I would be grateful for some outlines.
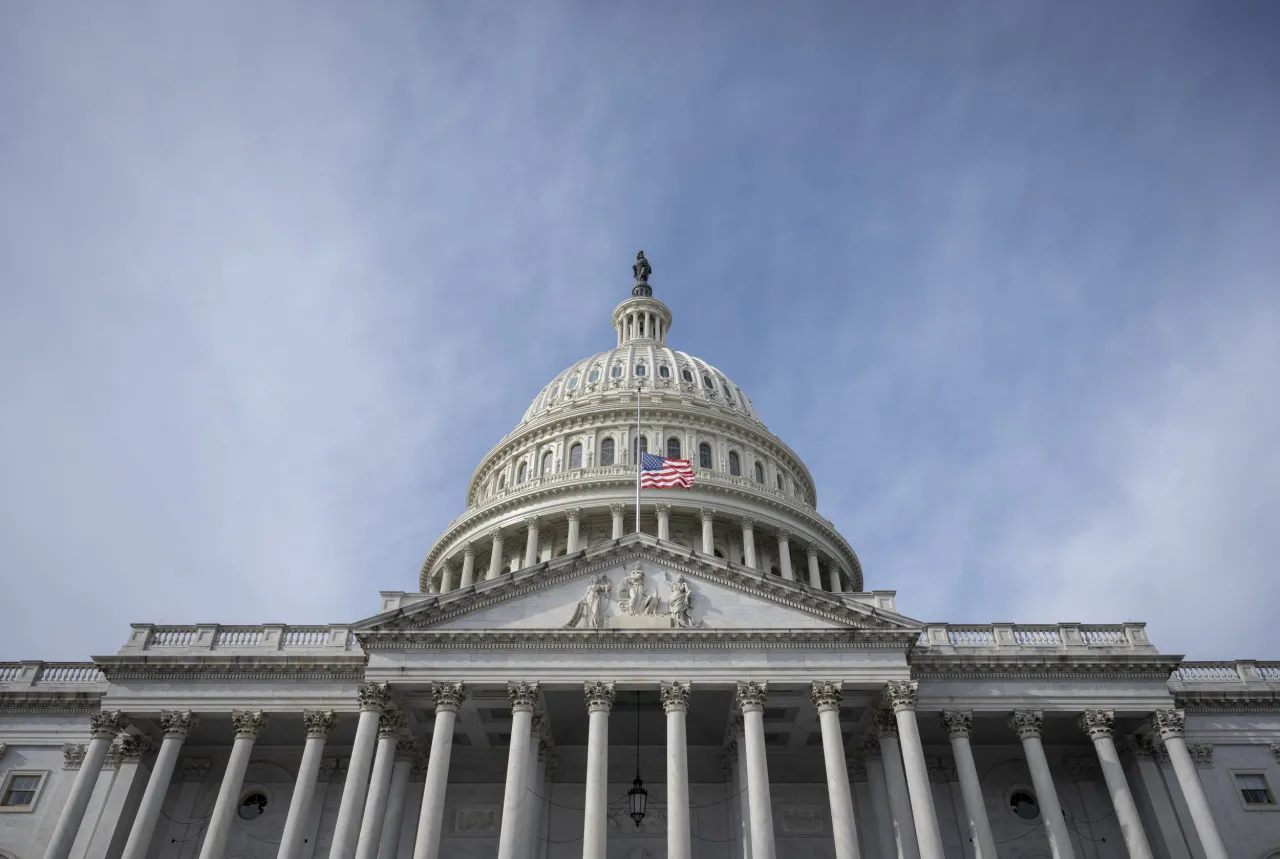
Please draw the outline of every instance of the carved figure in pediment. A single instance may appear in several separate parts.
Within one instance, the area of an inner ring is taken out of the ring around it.
[[[670,595],[668,603],[668,611],[672,628],[692,628],[698,625],[690,615],[692,596],[691,589],[682,574],[678,574],[670,587]]]
[[[591,629],[599,629],[604,627],[605,610],[611,591],[611,584],[607,576],[603,574],[591,580],[583,598],[578,602],[573,615],[564,628],[568,629],[580,626]]]
[[[660,600],[656,593],[648,592],[645,585],[645,577],[642,568],[637,565],[625,578],[619,589],[619,611],[631,615],[640,615],[657,616],[660,611]]]

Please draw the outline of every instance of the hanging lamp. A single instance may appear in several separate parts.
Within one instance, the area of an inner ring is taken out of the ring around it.
[[[638,830],[646,814],[648,790],[643,787],[643,781],[640,776],[640,692],[637,690],[636,707],[636,775],[632,788],[628,793],[630,809],[630,816],[633,820]]]

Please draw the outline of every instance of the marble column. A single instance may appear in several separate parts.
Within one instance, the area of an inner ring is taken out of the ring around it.
[[[463,544],[463,563],[459,588],[467,588],[473,586],[475,582],[475,548],[473,543],[469,541]]]
[[[1228,855],[1223,841],[1213,817],[1205,792],[1185,743],[1185,714],[1183,710],[1157,710],[1153,716],[1153,725],[1163,740],[1202,847],[1207,859],[1225,859]]]
[[[504,536],[501,528],[496,528],[491,531],[489,535],[491,539],[491,551],[489,567],[486,579],[493,579],[502,574],[504,543]]]
[[[927,765],[924,755],[915,714],[918,686],[915,681],[892,681],[886,684],[885,697],[894,712],[901,744],[901,752],[921,859],[943,859],[944,855]]]
[[[1099,762],[1126,845],[1130,859],[1153,859],[1153,854],[1148,842],[1113,740],[1114,713],[1110,710],[1092,709],[1083,712],[1079,720],[1080,727],[1093,741]]]
[[[537,820],[541,805],[540,797],[539,750],[547,724],[546,712],[535,712],[531,720],[527,762],[524,770],[527,780],[524,806],[522,812],[524,816],[521,829],[532,836],[537,830]],[[538,841],[531,838],[525,847],[523,859],[536,859]]]
[[[893,828],[893,838],[900,859],[919,859],[920,853],[911,802],[900,749],[898,724],[895,715],[891,711],[879,710],[873,713],[879,736],[879,742]]]
[[[72,848],[84,817],[105,759],[116,736],[124,730],[126,725],[123,715],[120,711],[103,711],[91,717],[91,739],[44,855],[44,859],[66,859]]]
[[[789,541],[790,535],[788,531],[780,529],[777,535],[779,566],[782,577],[787,580],[794,581],[795,577],[792,567]]]
[[[731,714],[730,729],[732,737],[730,751],[735,769],[739,803],[739,825],[741,833],[743,859],[752,859],[750,800],[748,789],[748,771],[746,754],[745,725],[741,712]]]
[[[605,859],[608,806],[607,788],[608,784],[607,762],[608,752],[608,716],[615,700],[614,683],[596,682],[584,683],[584,692],[589,716],[584,817],[583,859]]]
[[[818,590],[822,590],[822,585],[819,564],[819,558],[817,549],[810,545],[806,550],[809,583],[811,587]]]
[[[743,716],[746,753],[749,811],[753,859],[775,859],[776,853],[769,781],[763,724],[763,709],[767,696],[767,682],[739,681],[736,688],[736,698]]]
[[[1009,718],[1009,724],[1021,740],[1048,838],[1053,859],[1074,859],[1074,850],[1041,740],[1043,712],[1038,710],[1017,710]]]
[[[829,568],[828,575],[830,587],[830,591],[837,594],[843,592],[843,588],[840,573],[839,567],[833,562]]]
[[[145,859],[184,740],[197,725],[197,718],[189,711],[162,711],[160,719],[164,734],[160,748],[153,766],[139,807],[120,859]]]
[[[374,859],[377,855],[389,798],[392,773],[395,761],[397,745],[406,726],[406,720],[403,712],[393,710],[385,712],[379,723],[375,756],[357,842],[355,859]]]
[[[467,694],[463,683],[432,683],[432,693],[435,705],[434,724],[415,844],[412,859],[437,859],[443,820],[444,806],[456,717]]]
[[[618,503],[614,503],[609,506],[612,520],[612,535],[611,539],[616,540],[620,539],[624,534],[623,515],[626,509],[624,504]]]
[[[669,504],[661,503],[656,505],[658,533],[657,535],[659,540],[670,541],[670,512],[671,508]]]
[[[508,693],[512,708],[512,720],[498,854],[498,859],[516,859],[526,854],[527,833],[520,831],[522,812],[527,796],[527,780],[528,748],[532,715],[539,698],[538,683],[508,682]],[[435,750],[435,741],[433,736],[433,755]]]
[[[353,859],[360,830],[372,760],[380,721],[390,702],[389,686],[385,683],[361,683],[357,688],[360,712],[338,813],[332,835],[329,859]],[[221,857],[205,857],[200,859],[221,859]]]
[[[532,567],[538,563],[539,519],[535,516],[529,516],[523,520],[527,530],[526,545],[523,564],[524,568]]]
[[[944,725],[948,731],[964,805],[968,834],[974,847],[976,859],[998,859],[980,782],[972,752],[970,737],[973,715],[971,711],[947,710],[942,715]]]
[[[267,718],[263,712],[234,710],[231,715],[235,733],[230,757],[209,819],[205,836],[198,859],[222,859],[228,832],[237,809],[239,795],[254,743],[266,726]]]
[[[743,547],[743,562],[744,566],[757,570],[757,562],[755,549],[754,532],[754,520],[744,517],[741,521],[741,528]]]
[[[566,515],[568,523],[567,548],[566,549],[567,554],[572,554],[579,550],[580,522],[580,517],[581,513],[580,508],[575,507],[567,510]]]
[[[887,780],[882,758],[881,741],[875,737],[869,737],[864,742],[861,748],[863,759],[866,764],[868,776],[868,785],[875,829],[875,839],[878,849],[876,856],[880,859],[899,859],[903,855],[899,849],[896,834],[893,811],[889,798]]]
[[[530,846],[529,859],[540,859],[546,846],[546,824],[549,805],[549,791],[547,786],[548,768],[552,761],[552,747],[541,731],[534,743],[536,749],[533,779],[531,779],[531,794],[529,798],[532,805],[531,823],[534,840]]]
[[[699,515],[701,522],[701,552],[706,555],[710,556],[714,556],[714,536],[713,529],[714,519],[716,511],[712,508],[704,508],[699,508]]]
[[[667,741],[666,748],[667,770],[667,805],[668,815],[667,838],[667,859],[691,859],[691,832],[686,733],[686,720],[691,691],[690,683],[665,682],[660,685],[660,696],[666,716]]]
[[[399,849],[410,780],[418,751],[416,742],[409,737],[397,741],[387,806],[378,843],[377,859],[396,859]]]
[[[453,568],[451,563],[447,562],[441,565],[441,571],[439,593],[447,593],[454,589],[453,576]]]
[[[304,711],[303,715],[306,737],[301,761],[287,814],[277,859],[298,859],[304,839],[304,830],[311,816],[312,805],[326,739],[337,723],[337,715],[332,711]]]
[[[812,681],[811,698],[819,716],[831,814],[831,818],[836,859],[859,859],[857,831],[839,716],[842,690],[840,682]]]

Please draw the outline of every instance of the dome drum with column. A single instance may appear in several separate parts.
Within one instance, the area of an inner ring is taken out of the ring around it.
[[[536,397],[518,426],[486,455],[469,481],[466,513],[451,524],[428,553],[419,580],[423,591],[449,590],[500,576],[634,532],[637,450],[693,461],[695,480],[691,490],[646,490],[641,497],[641,530],[682,547],[831,592],[862,591],[862,571],[856,553],[830,523],[816,514],[816,486],[801,459],[764,425],[742,389],[712,365],[665,344],[674,318],[668,306],[649,295],[632,295],[613,311],[617,347],[577,362],[556,376]],[[636,437],[636,392],[641,396],[641,438]]]

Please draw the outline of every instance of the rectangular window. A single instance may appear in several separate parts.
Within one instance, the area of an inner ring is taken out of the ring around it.
[[[15,771],[8,774],[0,790],[0,811],[27,811],[33,808],[42,783],[46,774],[42,772],[19,772]]]
[[[1264,775],[1260,773],[1236,773],[1235,778],[1237,786],[1246,805],[1275,805],[1275,801]]]

